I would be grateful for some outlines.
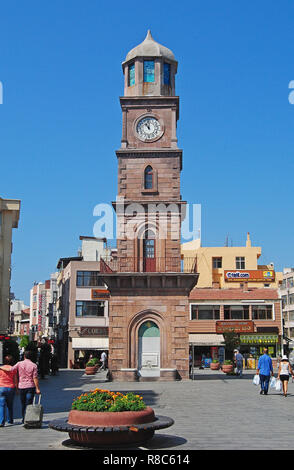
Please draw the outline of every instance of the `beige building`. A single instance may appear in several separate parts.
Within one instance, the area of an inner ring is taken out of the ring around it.
[[[10,305],[10,290],[11,268],[12,238],[12,229],[18,227],[19,216],[20,212],[20,200],[4,199],[0,198],[0,333],[7,333],[9,327]]]
[[[181,249],[182,258],[186,264],[191,264],[191,259],[194,258],[195,265],[195,269],[199,274],[199,278],[197,287],[202,288],[206,287],[223,288],[243,288],[245,283],[247,287],[258,288],[263,288],[265,287],[278,288],[284,274],[274,271],[274,264],[260,265],[258,263],[262,251],[261,247],[252,246],[249,233],[248,232],[245,246],[224,247],[202,247],[199,240],[195,240],[182,244]]]

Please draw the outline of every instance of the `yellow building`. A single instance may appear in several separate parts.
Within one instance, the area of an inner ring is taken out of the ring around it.
[[[0,333],[7,333],[9,324],[10,300],[10,289],[11,267],[12,237],[12,229],[18,227],[18,223],[20,211],[20,200],[2,199],[0,196]]]
[[[220,288],[242,288],[246,284],[247,287],[261,288],[266,287],[277,288],[283,277],[283,273],[279,272],[275,272],[273,264],[265,265],[259,265],[258,260],[261,255],[261,247],[252,246],[249,233],[248,232],[245,246],[237,247],[202,247],[199,239],[188,242],[181,245],[181,254],[184,261],[184,265],[191,265],[191,260],[193,260],[194,267],[199,276],[197,288],[209,287]]]

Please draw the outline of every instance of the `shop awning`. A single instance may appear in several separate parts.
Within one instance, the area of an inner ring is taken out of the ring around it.
[[[224,343],[224,339],[223,335],[219,334],[189,334],[189,343],[198,346],[224,346],[223,341]]]
[[[88,349],[92,350],[97,349],[108,349],[109,347],[109,339],[107,338],[72,338],[72,348],[75,349],[83,350]]]

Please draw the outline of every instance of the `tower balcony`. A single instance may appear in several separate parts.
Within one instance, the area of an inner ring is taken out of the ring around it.
[[[196,259],[195,257],[182,259],[179,257],[158,257],[152,258],[144,257],[146,258],[132,257],[120,257],[116,258],[110,257],[105,257],[100,259],[100,272],[105,274],[110,273],[197,273]]]

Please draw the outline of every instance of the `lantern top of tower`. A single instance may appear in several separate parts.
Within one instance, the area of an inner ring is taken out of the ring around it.
[[[138,45],[129,52],[126,57],[125,62],[128,62],[133,59],[137,57],[162,57],[172,62],[176,62],[175,56],[171,50],[155,41],[152,36],[150,30],[148,30],[146,37],[143,42]]]

